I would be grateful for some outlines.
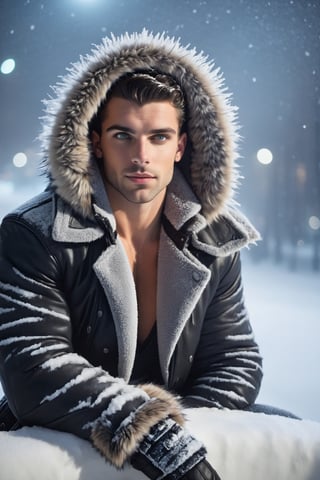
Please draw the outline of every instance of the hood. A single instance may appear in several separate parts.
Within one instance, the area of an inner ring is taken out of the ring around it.
[[[182,162],[175,168],[181,168],[185,177],[201,205],[201,212],[208,221],[212,221],[225,211],[232,200],[238,177],[235,162],[237,155],[238,133],[236,121],[236,109],[230,105],[230,96],[227,92],[221,74],[203,54],[181,45],[179,41],[162,34],[154,35],[144,30],[140,33],[128,34],[118,37],[104,38],[100,46],[95,46],[92,52],[73,65],[57,85],[53,87],[54,95],[45,101],[45,113],[41,138],[44,154],[44,164],[52,186],[60,197],[66,202],[79,214],[85,217],[92,217],[92,196],[93,190],[91,170],[92,154],[88,137],[88,124],[104,99],[112,83],[124,74],[137,70],[153,68],[162,73],[171,74],[181,86],[184,93],[188,111],[187,126],[189,145]]]

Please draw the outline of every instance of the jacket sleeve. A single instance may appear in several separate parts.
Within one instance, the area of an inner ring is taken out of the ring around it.
[[[188,407],[211,406],[220,408],[241,409],[246,407],[254,402],[258,394],[262,377],[262,360],[254,336],[245,305],[241,275],[240,252],[232,256],[218,259],[219,265],[214,271],[216,287],[206,309],[199,342],[194,356],[194,360],[186,386],[183,391],[184,405]]]
[[[72,330],[66,298],[63,289],[63,260],[56,251],[54,243],[19,217],[10,216],[4,220],[1,229],[0,274],[0,378],[11,409],[22,425],[38,425],[72,433],[86,439],[90,439],[96,447],[115,466],[120,467],[127,461],[152,426],[169,417],[181,424],[183,420],[177,400],[172,395],[158,387],[128,385],[122,378],[114,378],[101,368],[94,367],[84,358],[74,351],[72,343]]]

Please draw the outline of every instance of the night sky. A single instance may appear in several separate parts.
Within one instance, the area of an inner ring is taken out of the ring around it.
[[[166,32],[171,36],[180,37],[183,44],[190,44],[203,51],[221,68],[228,88],[233,94],[233,103],[239,107],[239,120],[242,137],[240,168],[244,177],[238,197],[243,209],[263,233],[267,240],[289,242],[298,246],[308,244],[320,230],[316,220],[320,218],[320,1],[192,0],[68,0],[22,1],[2,0],[0,7],[0,64],[9,58],[15,59],[15,69],[9,74],[0,73],[1,125],[0,159],[0,217],[31,192],[39,191],[46,181],[39,176],[40,148],[36,138],[41,128],[42,100],[50,94],[50,85],[54,84],[70,63],[78,60],[80,55],[89,53],[93,44],[99,44],[104,35],[138,31],[145,27],[152,32]],[[257,160],[257,151],[263,147],[271,149],[274,161],[268,165],[261,165]],[[22,151],[29,158],[25,166],[18,168],[13,165],[13,156]]]

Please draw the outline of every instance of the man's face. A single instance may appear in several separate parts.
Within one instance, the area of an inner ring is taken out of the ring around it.
[[[92,140],[95,156],[103,160],[105,179],[108,193],[121,200],[137,204],[147,203],[156,199],[160,201],[164,199],[166,188],[172,178],[175,163],[181,160],[186,144],[186,134],[179,135],[178,112],[168,101],[157,101],[148,103],[142,106],[121,98],[114,97],[108,102],[102,115],[101,136],[93,131]]]

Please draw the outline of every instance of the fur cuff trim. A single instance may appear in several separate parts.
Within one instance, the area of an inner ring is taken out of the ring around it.
[[[148,394],[150,398],[155,398],[160,399],[168,403],[168,412],[167,416],[169,416],[176,422],[183,427],[185,421],[184,417],[182,413],[182,406],[179,402],[177,398],[172,394],[166,390],[154,384],[144,384],[138,386]]]
[[[161,388],[154,385],[144,385],[140,386],[151,398],[136,410],[131,413],[119,426],[115,432],[111,431],[103,420],[98,421],[91,434],[91,438],[94,445],[103,456],[112,464],[118,468],[122,468],[136,450],[143,439],[149,432],[152,427],[162,420],[171,417],[179,424],[183,424],[184,420],[181,412],[181,408],[176,398],[168,392]]]

